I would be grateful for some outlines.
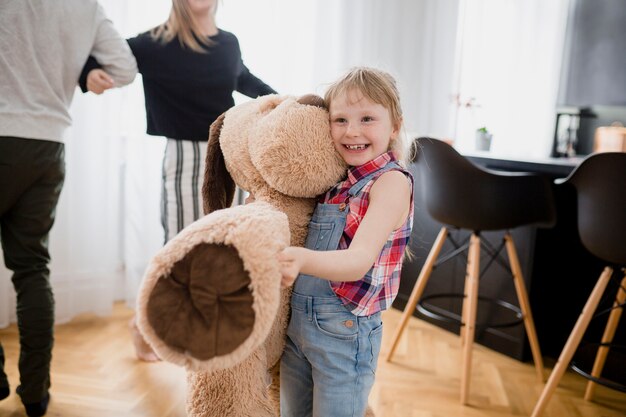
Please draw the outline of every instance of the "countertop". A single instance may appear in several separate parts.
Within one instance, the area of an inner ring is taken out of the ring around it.
[[[585,158],[580,156],[565,158],[553,158],[549,157],[543,158],[514,158],[506,156],[499,156],[487,151],[473,151],[471,152],[464,152],[463,155],[469,160],[478,165],[488,169],[513,172],[529,172],[546,174],[555,178],[566,177]]]

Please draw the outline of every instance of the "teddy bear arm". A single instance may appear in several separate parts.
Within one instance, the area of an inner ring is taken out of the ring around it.
[[[247,339],[253,330],[255,314],[252,308],[253,298],[250,288],[250,278],[236,249],[230,245],[207,243],[197,244],[184,258],[174,264],[170,273],[157,281],[148,301],[146,311],[147,319],[158,338],[171,349],[200,360],[206,360],[231,353]]]

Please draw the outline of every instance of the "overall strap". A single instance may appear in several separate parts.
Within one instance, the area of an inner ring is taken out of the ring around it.
[[[362,178],[352,186],[349,190],[349,196],[352,197],[358,194],[366,185],[369,182],[373,179],[373,177],[381,175],[385,172],[396,169],[402,170],[401,166],[394,161],[388,163],[382,168],[378,170],[373,172]]]

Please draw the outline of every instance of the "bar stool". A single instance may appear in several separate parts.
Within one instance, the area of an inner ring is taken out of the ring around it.
[[[626,393],[626,386],[602,378],[601,374],[626,301],[626,153],[600,153],[587,156],[565,180],[557,180],[558,186],[573,186],[576,190],[578,234],[584,247],[592,254],[602,260],[607,264],[601,273],[565,345],[532,413],[532,417],[540,417],[574,355],[612,278],[618,281],[617,290],[591,373],[586,373],[580,369],[576,371],[591,380],[586,386],[585,400],[591,400],[597,383]]]
[[[483,248],[491,257],[489,264],[495,259],[507,266],[511,273],[515,286],[519,307],[518,311],[525,326],[530,345],[538,379],[543,382],[543,362],[528,297],[516,248],[509,229],[532,224],[551,226],[555,223],[555,208],[552,186],[546,178],[535,174],[499,172],[483,169],[473,164],[444,142],[433,138],[421,137],[416,140],[418,151],[416,162],[421,183],[419,185],[426,208],[432,218],[443,224],[416,282],[395,333],[386,361],[390,361],[407,324],[421,298],[432,271],[439,259],[445,261],[467,251],[466,273],[460,323],[461,327],[460,335],[462,348],[461,404],[468,403],[473,344],[475,335],[480,271],[480,253]],[[452,242],[455,247],[450,253],[439,255],[446,240],[450,240],[450,229],[464,229],[472,232],[468,241],[462,245]],[[496,248],[480,237],[482,231],[503,231],[503,242]],[[508,257],[508,264],[501,256],[501,252],[505,247]]]

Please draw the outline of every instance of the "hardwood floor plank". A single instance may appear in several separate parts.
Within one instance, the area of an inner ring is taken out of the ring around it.
[[[530,415],[544,385],[537,381],[533,364],[520,362],[477,344],[474,347],[469,406],[460,405],[461,346],[458,336],[412,317],[391,363],[385,361],[393,332],[402,312],[391,310],[383,314],[385,329],[375,385],[370,400],[378,417],[517,417]],[[52,368],[52,399],[47,416],[60,417],[185,417],[185,374],[183,368],[167,363],[146,363],[135,360],[127,324],[133,312],[120,303],[115,305],[112,316],[104,318],[85,314],[66,324],[57,326]],[[594,403],[583,400],[586,379],[567,371],[546,410],[543,417],[626,417],[626,394],[599,386]],[[16,325],[0,330],[0,337],[7,357],[5,366],[13,392],[17,384],[18,336]],[[0,417],[21,417],[25,415],[19,398],[13,393],[0,404]],[[553,366],[553,360],[545,365]]]

